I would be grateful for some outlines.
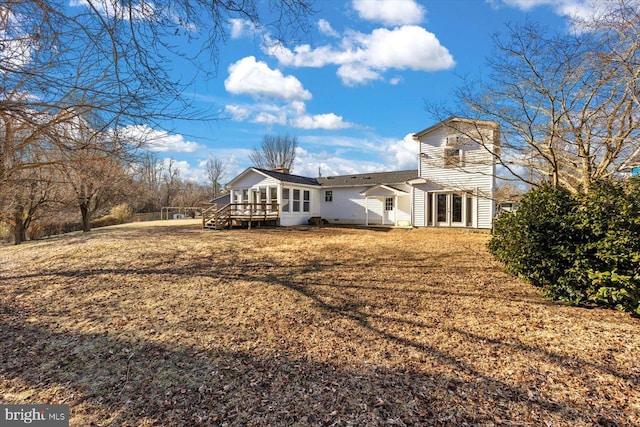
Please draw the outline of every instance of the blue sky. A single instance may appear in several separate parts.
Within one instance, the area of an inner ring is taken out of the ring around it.
[[[491,35],[503,30],[505,23],[523,22],[527,19],[545,24],[552,30],[565,31],[569,26],[566,15],[587,13],[588,7],[583,0],[317,0],[310,32],[302,40],[275,47],[269,33],[240,21],[228,22],[231,38],[221,49],[216,77],[196,82],[190,89],[196,106],[206,110],[214,122],[167,122],[172,132],[151,130],[156,138],[149,148],[161,159],[176,159],[182,178],[204,182],[203,166],[207,159],[217,157],[226,164],[226,182],[250,165],[248,154],[266,134],[298,136],[299,148],[292,173],[309,176],[332,175],[417,168],[417,145],[411,138],[412,134],[435,123],[425,110],[425,102],[450,102],[452,91],[459,86],[461,75],[481,76],[492,47]],[[186,77],[196,71],[185,65],[175,70]]]

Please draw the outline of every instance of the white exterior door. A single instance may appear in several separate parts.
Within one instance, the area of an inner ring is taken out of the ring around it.
[[[464,219],[465,215],[465,197],[462,195],[454,193],[436,193],[434,199],[434,212],[437,225],[447,227],[461,227],[465,225]]]
[[[387,197],[383,199],[383,207],[384,211],[383,218],[383,224],[390,225],[395,224],[396,209],[394,197]]]

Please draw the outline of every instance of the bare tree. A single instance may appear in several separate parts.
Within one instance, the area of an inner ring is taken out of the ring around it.
[[[284,0],[263,5],[257,0],[208,1],[204,0],[180,0],[172,2],[158,2],[106,0],[85,0],[71,4],[65,0],[4,1],[0,8],[0,75],[3,85],[3,97],[0,101],[0,112],[48,112],[52,117],[61,109],[79,112],[89,109],[100,112],[104,117],[106,126],[116,126],[134,122],[145,122],[164,118],[187,117],[191,101],[181,95],[191,81],[170,76],[171,63],[188,61],[201,76],[213,74],[220,44],[226,42],[230,28],[229,21],[235,19],[247,21],[253,26],[269,32],[273,41],[288,39],[307,29],[307,18],[314,12],[309,0]]]
[[[164,195],[163,202],[164,206],[172,206],[175,198],[179,191],[182,184],[180,177],[180,173],[179,169],[176,165],[174,159],[169,159],[169,161],[163,176],[163,183]]]
[[[605,11],[589,20],[575,21],[576,32],[550,35],[542,26],[534,24],[507,26],[507,35],[494,37],[495,48],[488,60],[490,72],[484,81],[469,81],[455,93],[460,105],[464,105],[464,115],[499,122],[501,131],[501,150],[494,154],[498,162],[509,172],[509,176],[533,185],[548,181],[555,185],[562,185],[575,192],[588,191],[595,180],[614,175],[629,156],[640,147],[640,113],[638,100],[640,67],[640,19],[638,1],[617,0],[609,3]],[[451,111],[428,106],[432,113],[450,115]]]
[[[221,181],[226,171],[226,167],[224,163],[219,159],[215,157],[206,161],[205,167],[205,171],[207,179],[211,189],[211,197],[214,198],[218,197],[218,195],[221,189]]]
[[[259,148],[254,148],[249,157],[251,161],[256,167],[273,170],[280,169],[286,171],[290,171],[295,160],[296,152],[298,145],[298,139],[296,136],[282,135],[265,135]]]
[[[196,75],[209,77],[215,73],[219,45],[227,40],[231,19],[245,20],[255,27],[265,29],[274,41],[289,39],[301,30],[306,30],[308,16],[313,13],[309,0],[284,0],[263,5],[259,0],[232,0],[228,1],[184,0],[161,2],[106,0],[86,0],[71,3],[65,0],[4,1],[0,6],[0,122],[0,200],[9,200],[8,188],[23,185],[25,192],[30,184],[26,181],[20,184],[27,170],[62,166],[73,155],[60,155],[77,148],[75,143],[68,144],[69,129],[89,114],[100,118],[100,127],[92,127],[96,136],[111,131],[114,141],[127,125],[143,124],[160,127],[165,119],[203,119],[202,115],[194,109],[183,93],[192,81],[172,77],[170,69],[176,61],[192,63]],[[119,157],[139,147],[142,142],[130,141],[100,147],[98,137],[83,140],[106,156]]]
[[[264,5],[259,0],[235,1],[180,0],[173,2],[160,2],[105,0],[86,0],[70,3],[65,0],[4,1],[0,6],[0,127],[2,145],[0,151],[0,184],[19,169],[41,167],[52,162],[46,157],[40,157],[36,163],[15,162],[21,158],[20,152],[39,146],[42,141],[65,148],[58,124],[71,121],[90,113],[101,116],[103,128],[99,132],[109,129],[116,132],[128,125],[143,124],[160,127],[164,119],[201,119],[205,117],[193,109],[189,98],[182,95],[191,82],[171,76],[170,69],[176,61],[193,64],[195,75],[209,77],[214,74],[219,45],[227,40],[230,19],[246,20],[253,26],[268,31],[273,41],[288,39],[307,27],[307,19],[313,11],[309,0],[284,0]],[[14,138],[16,127],[24,130],[20,138]]]
[[[59,178],[52,167],[22,170],[8,182],[7,190],[10,195],[8,206],[4,207],[6,211],[12,212],[12,224],[14,235],[14,244],[18,245],[27,239],[27,232],[36,219],[53,205],[59,203],[62,188],[59,184]]]

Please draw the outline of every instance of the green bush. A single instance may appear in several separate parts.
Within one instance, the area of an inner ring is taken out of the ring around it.
[[[640,315],[640,180],[635,178],[621,182],[598,182],[586,195],[573,195],[565,189],[543,186],[529,192],[523,199],[518,212],[504,214],[496,220],[492,237],[488,245],[490,251],[506,268],[508,272],[519,276],[535,286],[543,287],[548,296],[581,305],[592,304],[614,307]]]

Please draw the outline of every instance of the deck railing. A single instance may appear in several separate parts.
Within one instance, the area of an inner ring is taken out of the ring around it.
[[[250,229],[254,222],[261,223],[259,222],[271,221],[279,219],[279,204],[274,202],[270,203],[259,202],[261,203],[231,203],[223,205],[218,204],[214,204],[203,211],[203,228],[213,228],[218,229],[233,226],[231,225],[246,223]]]

